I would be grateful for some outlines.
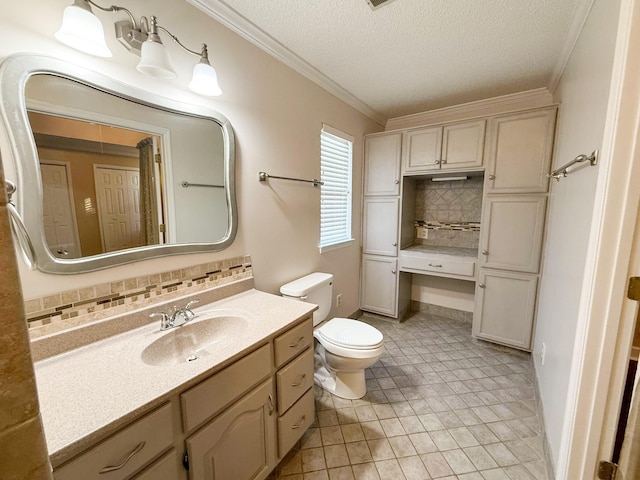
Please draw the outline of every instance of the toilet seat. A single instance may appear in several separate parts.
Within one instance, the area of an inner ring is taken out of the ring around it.
[[[355,320],[343,318],[334,318],[314,330],[314,336],[324,347],[328,351],[336,355],[354,358],[366,358],[375,356],[380,354],[383,348],[383,336],[381,332],[375,328],[363,322]]]

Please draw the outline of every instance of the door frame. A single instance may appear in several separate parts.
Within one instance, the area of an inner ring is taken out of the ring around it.
[[[82,248],[79,235],[78,222],[75,205],[75,200],[73,186],[73,182],[70,162],[66,161],[49,160],[47,159],[39,158],[39,164],[63,166],[65,168],[68,190],[68,196],[69,198],[75,244],[78,257],[82,257]]]
[[[557,479],[594,478],[599,460],[610,460],[613,448],[635,318],[626,295],[626,289],[636,220],[640,201],[640,58],[632,46],[640,44],[640,0],[622,0],[621,5],[608,108],[602,147],[593,218],[582,291],[582,300],[579,313],[580,322],[576,334],[563,433],[556,471]]]

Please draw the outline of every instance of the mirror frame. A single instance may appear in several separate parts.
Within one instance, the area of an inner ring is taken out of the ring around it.
[[[88,272],[147,259],[170,255],[221,251],[233,243],[237,230],[238,217],[235,193],[235,138],[231,124],[223,115],[208,107],[180,102],[154,94],[120,82],[104,75],[55,58],[34,54],[15,54],[5,58],[0,65],[0,120],[3,126],[1,134],[10,147],[11,154],[3,157],[12,160],[17,178],[17,189],[14,202],[22,217],[33,247],[37,269],[47,273],[72,274]],[[73,259],[60,259],[51,254],[47,245],[42,221],[43,211],[43,194],[37,149],[27,115],[27,104],[25,93],[26,83],[32,76],[45,74],[65,78],[129,101],[177,114],[210,119],[221,127],[223,135],[225,168],[224,173],[226,203],[229,214],[226,234],[220,241],[213,243],[179,243],[146,246]]]

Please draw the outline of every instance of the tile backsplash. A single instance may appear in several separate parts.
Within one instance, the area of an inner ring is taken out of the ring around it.
[[[187,294],[215,286],[222,285],[253,276],[251,260],[250,256],[242,256],[160,273],[130,278],[119,281],[89,286],[48,296],[26,300],[25,305],[26,316],[29,327],[38,331],[38,336],[149,305],[156,302]]]
[[[427,245],[469,248],[478,248],[480,232],[480,225],[483,190],[483,177],[471,177],[466,180],[458,181],[432,182],[429,178],[416,182],[416,227],[423,227],[427,229],[428,239],[416,239],[416,243]]]

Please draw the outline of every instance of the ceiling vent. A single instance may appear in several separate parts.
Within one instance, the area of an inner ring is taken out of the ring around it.
[[[366,0],[368,4],[371,8],[373,10],[375,10],[392,2],[394,0]]]

